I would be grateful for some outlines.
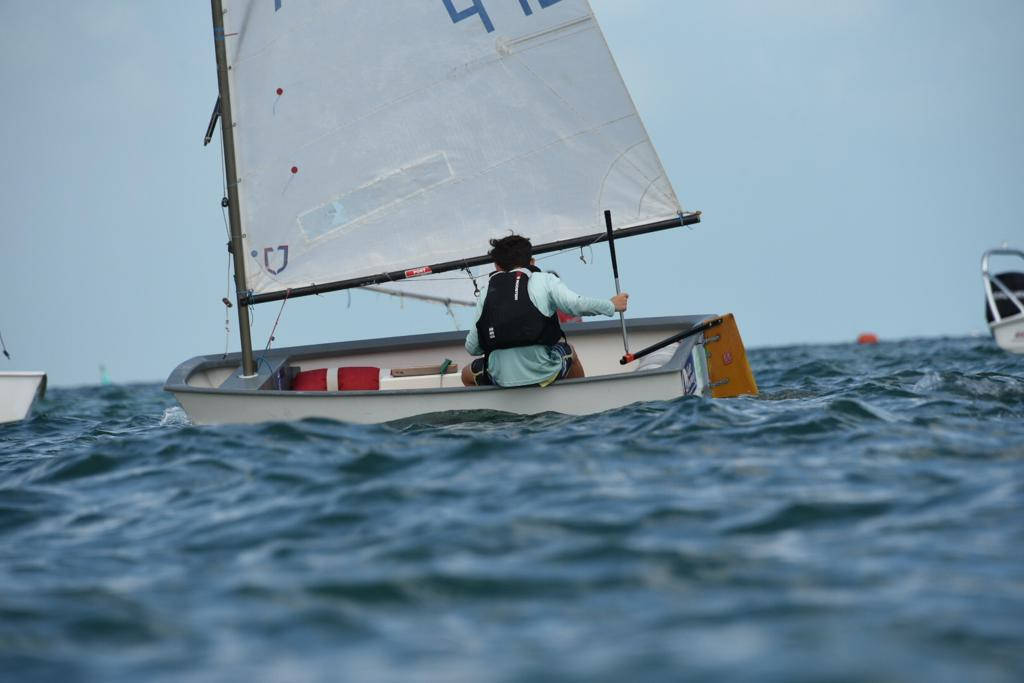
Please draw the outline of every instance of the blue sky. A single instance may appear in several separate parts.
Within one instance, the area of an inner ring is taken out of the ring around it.
[[[1024,4],[1016,0],[945,1],[679,0],[590,0],[682,204],[705,213],[701,226],[618,243],[622,284],[630,293],[633,316],[733,311],[749,346],[852,340],[860,331],[872,330],[885,339],[984,332],[980,253],[1003,242],[1024,246],[1024,80]],[[96,383],[103,362],[115,381],[160,381],[185,357],[223,351],[227,269],[218,148],[200,145],[216,92],[208,2],[100,1],[0,2],[0,133],[4,154],[0,175],[4,264],[0,271],[0,329],[15,361],[0,360],[1,369],[45,369],[57,385]],[[357,292],[289,302],[282,315],[276,346],[452,329],[444,310]],[[546,262],[583,294],[612,294],[606,251],[596,248],[588,266],[575,253]],[[271,304],[255,307],[254,343],[264,345],[279,308]],[[233,315],[229,347],[238,349]]]

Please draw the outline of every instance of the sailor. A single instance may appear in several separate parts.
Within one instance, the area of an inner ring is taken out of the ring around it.
[[[584,369],[572,346],[567,343],[555,312],[561,310],[575,316],[602,314],[608,316],[627,309],[628,293],[623,293],[608,299],[588,298],[572,292],[555,274],[531,271],[532,245],[528,238],[513,234],[490,242],[492,248],[489,252],[496,269],[478,298],[475,325],[468,333],[465,346],[470,355],[486,354],[463,369],[462,380],[466,386],[494,384],[505,387],[535,385],[546,386],[560,379],[585,377]]]

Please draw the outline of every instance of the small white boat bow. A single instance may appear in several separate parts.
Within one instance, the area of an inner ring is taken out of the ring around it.
[[[28,371],[14,372],[0,372],[0,423],[16,422],[25,419],[30,415],[35,402],[45,396],[46,382],[46,373],[41,371]]]

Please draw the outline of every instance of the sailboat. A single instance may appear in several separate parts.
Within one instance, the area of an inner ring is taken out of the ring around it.
[[[725,397],[758,393],[734,316],[707,314],[565,324],[563,328],[589,375],[540,388],[463,387],[457,370],[471,361],[459,331],[253,351],[249,329],[249,306],[356,288],[382,288],[443,300],[458,276],[471,285],[475,268],[488,265],[487,240],[514,232],[531,238],[535,255],[556,253],[699,223],[701,212],[683,210],[624,83],[588,0],[431,0],[382,4],[352,1],[211,0],[219,95],[206,140],[220,120],[226,191],[241,347],[240,353],[199,356],[181,363],[165,382],[194,423],[242,423],[322,417],[361,423],[381,422],[431,413],[481,409],[523,414],[546,412],[589,414],[633,403],[692,395]]]
[[[990,262],[993,257],[1009,257],[1024,261],[1024,251],[1005,247],[984,252],[982,259],[982,274],[986,297],[986,319],[992,334],[998,346],[1006,351],[1024,354],[1024,272],[1016,271],[1008,271],[995,274],[990,272]]]
[[[30,416],[35,403],[45,395],[46,385],[46,373],[41,371],[0,371],[0,424],[15,422],[23,420]],[[11,357],[0,333],[0,348],[4,357],[10,361]]]

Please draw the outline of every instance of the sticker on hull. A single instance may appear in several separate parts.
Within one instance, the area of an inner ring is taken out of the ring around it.
[[[691,353],[684,365],[682,373],[683,385],[683,392],[685,396],[691,396],[696,394],[698,389],[694,361]]]

